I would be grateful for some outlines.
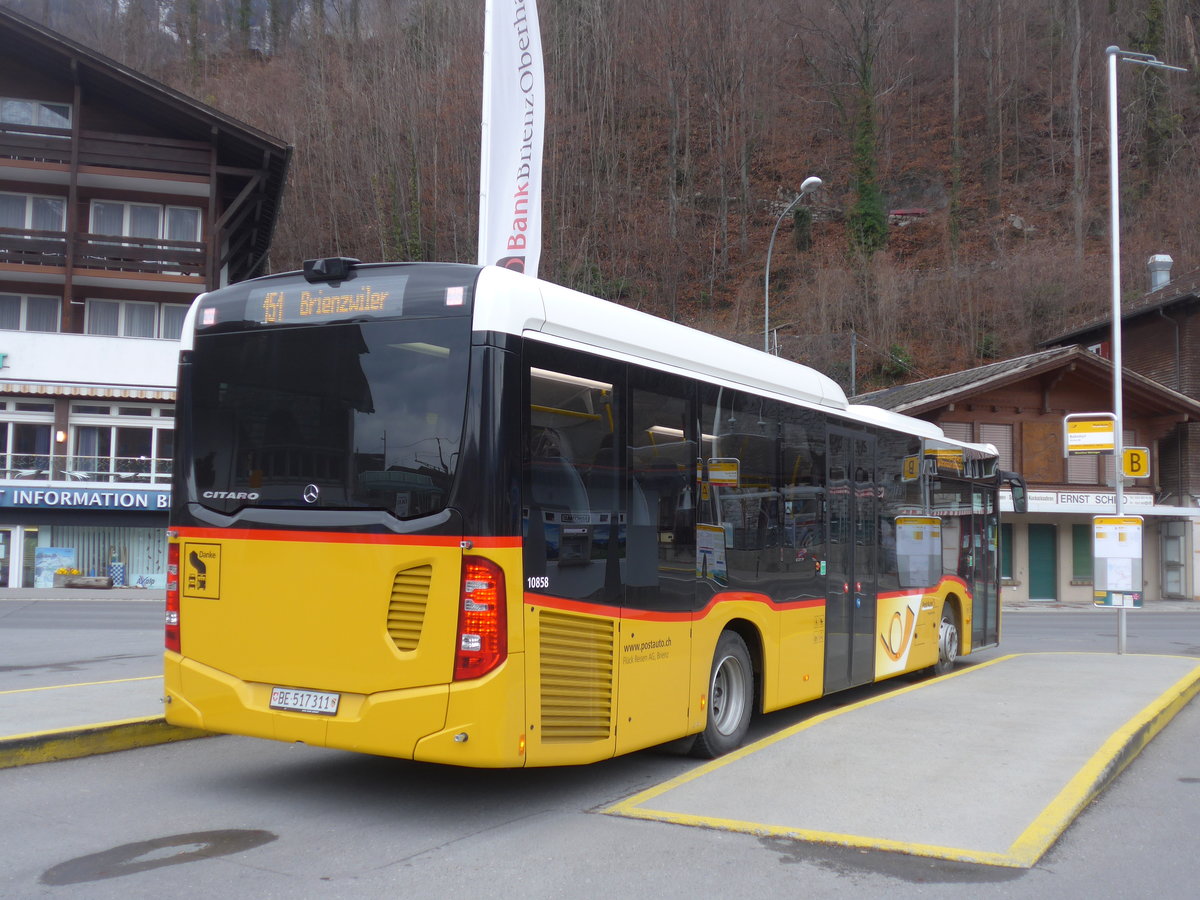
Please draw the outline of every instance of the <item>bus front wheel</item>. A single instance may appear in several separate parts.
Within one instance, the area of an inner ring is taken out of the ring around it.
[[[753,671],[749,653],[742,637],[733,631],[723,631],[717,643],[711,669],[708,697],[708,712],[706,728],[698,736],[692,752],[696,757],[714,758],[725,754],[740,746],[748,730],[753,703]]]
[[[942,610],[939,629],[938,660],[933,669],[934,675],[943,675],[948,673],[953,669],[959,654],[960,640],[958,625],[954,609],[950,603],[946,603]]]

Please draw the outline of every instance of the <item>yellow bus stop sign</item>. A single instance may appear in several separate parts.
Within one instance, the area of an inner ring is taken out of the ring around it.
[[[1115,448],[1115,421],[1112,413],[1077,413],[1064,416],[1064,456],[1112,454]]]
[[[1149,448],[1139,447],[1127,447],[1123,449],[1122,470],[1124,476],[1131,478],[1145,478],[1150,476],[1149,466],[1150,462]]]

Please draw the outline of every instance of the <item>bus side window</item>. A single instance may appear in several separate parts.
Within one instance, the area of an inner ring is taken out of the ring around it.
[[[778,403],[750,394],[722,389],[706,401],[701,420],[713,436],[713,456],[709,458],[709,494],[716,502],[709,507],[707,525],[721,527],[724,536],[725,556],[730,586],[763,586],[775,580],[780,568],[784,505],[780,481],[781,410]],[[724,466],[718,478],[713,475],[713,465]]]
[[[526,589],[574,599],[619,603],[618,559],[623,550],[624,508],[617,477],[619,461],[612,453],[614,427],[619,427],[620,417],[616,404],[617,370],[585,355],[554,348],[529,348],[528,405],[526,416],[526,456],[524,467],[523,529],[525,538]],[[609,377],[604,382],[592,376],[603,373]]]
[[[647,374],[631,387],[629,441],[627,448],[630,508],[625,578],[627,603],[636,607],[666,610],[690,610],[695,602],[694,586],[689,576],[695,569],[694,475],[697,452],[688,396],[680,382],[666,376]]]
[[[778,580],[779,599],[823,598],[826,556],[824,473],[825,469],[825,429],[820,415],[810,410],[784,406],[781,411],[782,464],[780,473],[784,512],[782,541],[778,553],[780,573]]]
[[[902,585],[898,549],[899,534],[896,521],[897,517],[912,516],[911,510],[922,509],[919,477],[905,481],[905,459],[919,458],[921,447],[918,439],[902,434],[884,431],[880,435],[877,447],[877,475],[880,500],[880,514],[878,522],[880,551],[878,573],[878,587],[880,591],[893,591],[913,585],[906,583]]]

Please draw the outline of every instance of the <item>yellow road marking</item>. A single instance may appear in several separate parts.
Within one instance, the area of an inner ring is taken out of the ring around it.
[[[24,688],[0,691],[0,695],[15,694],[66,688],[73,688],[112,684],[129,683],[163,678],[161,674],[151,676],[143,676],[121,679],[58,685],[53,685],[30,688]]]

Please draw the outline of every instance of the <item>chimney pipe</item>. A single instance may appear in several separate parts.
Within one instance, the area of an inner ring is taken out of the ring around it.
[[[1149,277],[1149,291],[1154,292],[1166,286],[1171,280],[1172,257],[1164,254],[1158,254],[1150,257],[1147,264]]]

